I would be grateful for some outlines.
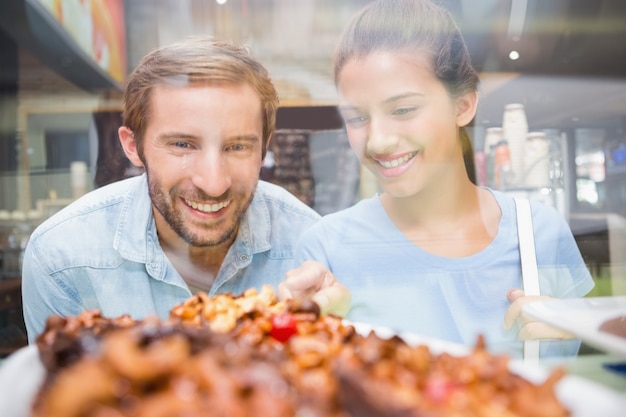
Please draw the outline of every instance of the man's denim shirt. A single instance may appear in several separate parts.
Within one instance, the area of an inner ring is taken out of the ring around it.
[[[30,343],[43,331],[47,317],[51,315],[75,316],[87,309],[100,309],[105,317],[117,317],[126,313],[138,320],[151,315],[166,319],[171,308],[190,297],[191,293],[187,285],[166,257],[159,243],[145,174],[105,186],[85,195],[44,222],[32,233],[24,255],[22,278],[22,287],[25,321]],[[320,215],[280,187],[260,180],[252,202],[241,223],[237,238],[231,247],[208,295],[231,292],[237,295],[251,287],[259,288],[264,284],[270,284],[275,288],[284,278],[286,271],[293,267],[293,247],[301,232],[317,220]]]

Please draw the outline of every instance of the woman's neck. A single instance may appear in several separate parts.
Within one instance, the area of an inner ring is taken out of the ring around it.
[[[391,220],[406,237],[423,250],[444,257],[460,257],[472,255],[482,250],[491,243],[497,234],[501,215],[499,207],[492,194],[487,190],[479,188],[468,180],[464,182],[456,182],[456,186],[439,184],[437,189],[429,188],[413,196],[405,198],[395,198],[385,194],[381,195],[382,204]]]

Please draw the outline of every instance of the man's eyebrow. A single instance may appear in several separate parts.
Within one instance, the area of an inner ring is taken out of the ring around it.
[[[198,137],[196,136],[191,134],[180,132],[173,131],[171,132],[166,132],[158,135],[157,137],[160,139],[194,139]]]
[[[180,132],[173,131],[171,132],[166,132],[158,135],[158,138],[167,140],[170,139],[176,139],[185,140],[198,139],[198,136],[192,134]],[[226,139],[229,140],[238,140],[242,141],[255,142],[261,139],[255,134],[242,134],[240,135],[234,135]]]
[[[237,134],[239,135],[234,135],[228,138],[228,140],[233,140],[251,142],[257,142],[261,140],[261,139],[258,135],[254,134]]]

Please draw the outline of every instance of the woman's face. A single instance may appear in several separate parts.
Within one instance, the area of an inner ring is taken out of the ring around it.
[[[452,99],[445,87],[435,76],[428,61],[424,57],[394,52],[375,52],[362,59],[348,61],[339,74],[337,83],[340,111],[345,122],[350,144],[363,164],[376,176],[384,191],[394,197],[408,197],[456,172],[465,172],[460,141],[458,137],[458,127],[468,124],[474,116],[476,95],[472,93],[457,99]]]

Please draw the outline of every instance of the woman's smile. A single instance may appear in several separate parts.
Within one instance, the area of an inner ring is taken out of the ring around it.
[[[403,174],[413,163],[417,154],[420,152],[414,151],[403,155],[383,156],[371,156],[371,158],[376,164],[377,169],[383,177],[395,177]]]

